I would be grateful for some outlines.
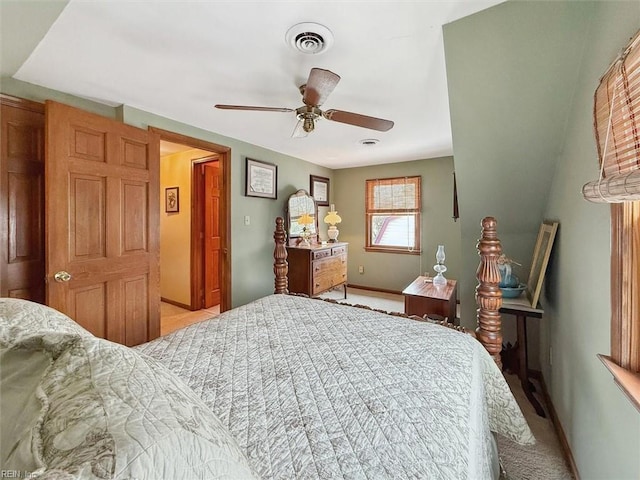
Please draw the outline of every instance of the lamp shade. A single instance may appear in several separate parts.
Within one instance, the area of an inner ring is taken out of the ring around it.
[[[340,223],[342,219],[341,218],[337,213],[336,211],[331,211],[325,216],[324,221],[327,224],[334,225]]]
[[[304,213],[297,219],[297,223],[304,226],[314,223],[313,217],[309,214],[308,213]]]

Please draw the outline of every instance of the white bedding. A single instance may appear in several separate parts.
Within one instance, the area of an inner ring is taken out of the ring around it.
[[[50,308],[23,300],[0,298],[0,459],[1,477],[38,478],[42,480],[108,480],[251,479],[255,477],[241,449],[221,422],[189,387],[163,366],[127,347],[94,337],[67,317]]]
[[[533,437],[499,369],[478,341],[469,336],[441,326],[301,297],[274,294],[135,348],[158,360],[189,384],[228,428],[248,458],[253,470],[263,479],[322,478],[386,478],[475,479],[499,477],[493,431],[521,443],[533,443]]]

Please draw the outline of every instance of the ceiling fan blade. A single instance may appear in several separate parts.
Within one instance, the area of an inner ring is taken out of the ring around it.
[[[381,131],[389,131],[394,125],[393,121],[377,118],[355,113],[337,110],[328,110],[323,113],[324,117],[330,120],[342,123],[358,126],[365,128]]]
[[[318,106],[322,105],[328,96],[334,89],[340,80],[340,76],[328,70],[317,68],[312,68],[306,84],[304,88],[303,101],[304,105]]]
[[[296,110],[290,108],[270,107],[253,106],[233,105],[216,104],[215,108],[231,110],[242,110],[259,111],[282,112],[293,112]]]
[[[303,123],[304,123],[302,119],[299,119],[297,123],[291,136],[293,138],[302,138],[307,137],[309,132],[305,131],[303,128]]]

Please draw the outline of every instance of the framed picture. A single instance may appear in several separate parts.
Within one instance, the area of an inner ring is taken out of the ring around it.
[[[310,175],[310,191],[311,195],[319,206],[329,206],[329,188],[330,182],[329,178],[322,177],[313,175]]]
[[[527,296],[530,301],[533,308],[537,308],[542,286],[556,233],[558,226],[558,222],[544,221],[540,227],[535,246],[527,288]]]
[[[169,187],[165,189],[165,212],[170,213],[174,213],[179,212],[179,187]]]
[[[245,196],[249,196],[276,199],[277,197],[277,165],[248,158],[246,158],[246,175]]]

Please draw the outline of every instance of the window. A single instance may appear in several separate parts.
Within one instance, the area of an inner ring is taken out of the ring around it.
[[[599,355],[622,389],[639,410],[640,408],[640,81],[640,30],[602,77],[594,96],[594,127],[599,159],[599,178],[583,186],[583,196],[590,201],[611,203],[611,356]]]
[[[640,255],[640,201],[612,204],[611,213],[612,217],[611,292],[612,315],[611,320],[611,353],[610,357],[599,355],[614,376],[617,382],[633,403],[640,409]]]
[[[366,237],[365,250],[370,251],[378,251],[398,253],[420,254],[420,227],[421,197],[420,190],[421,180],[420,176],[366,180],[365,204],[366,208]]]

